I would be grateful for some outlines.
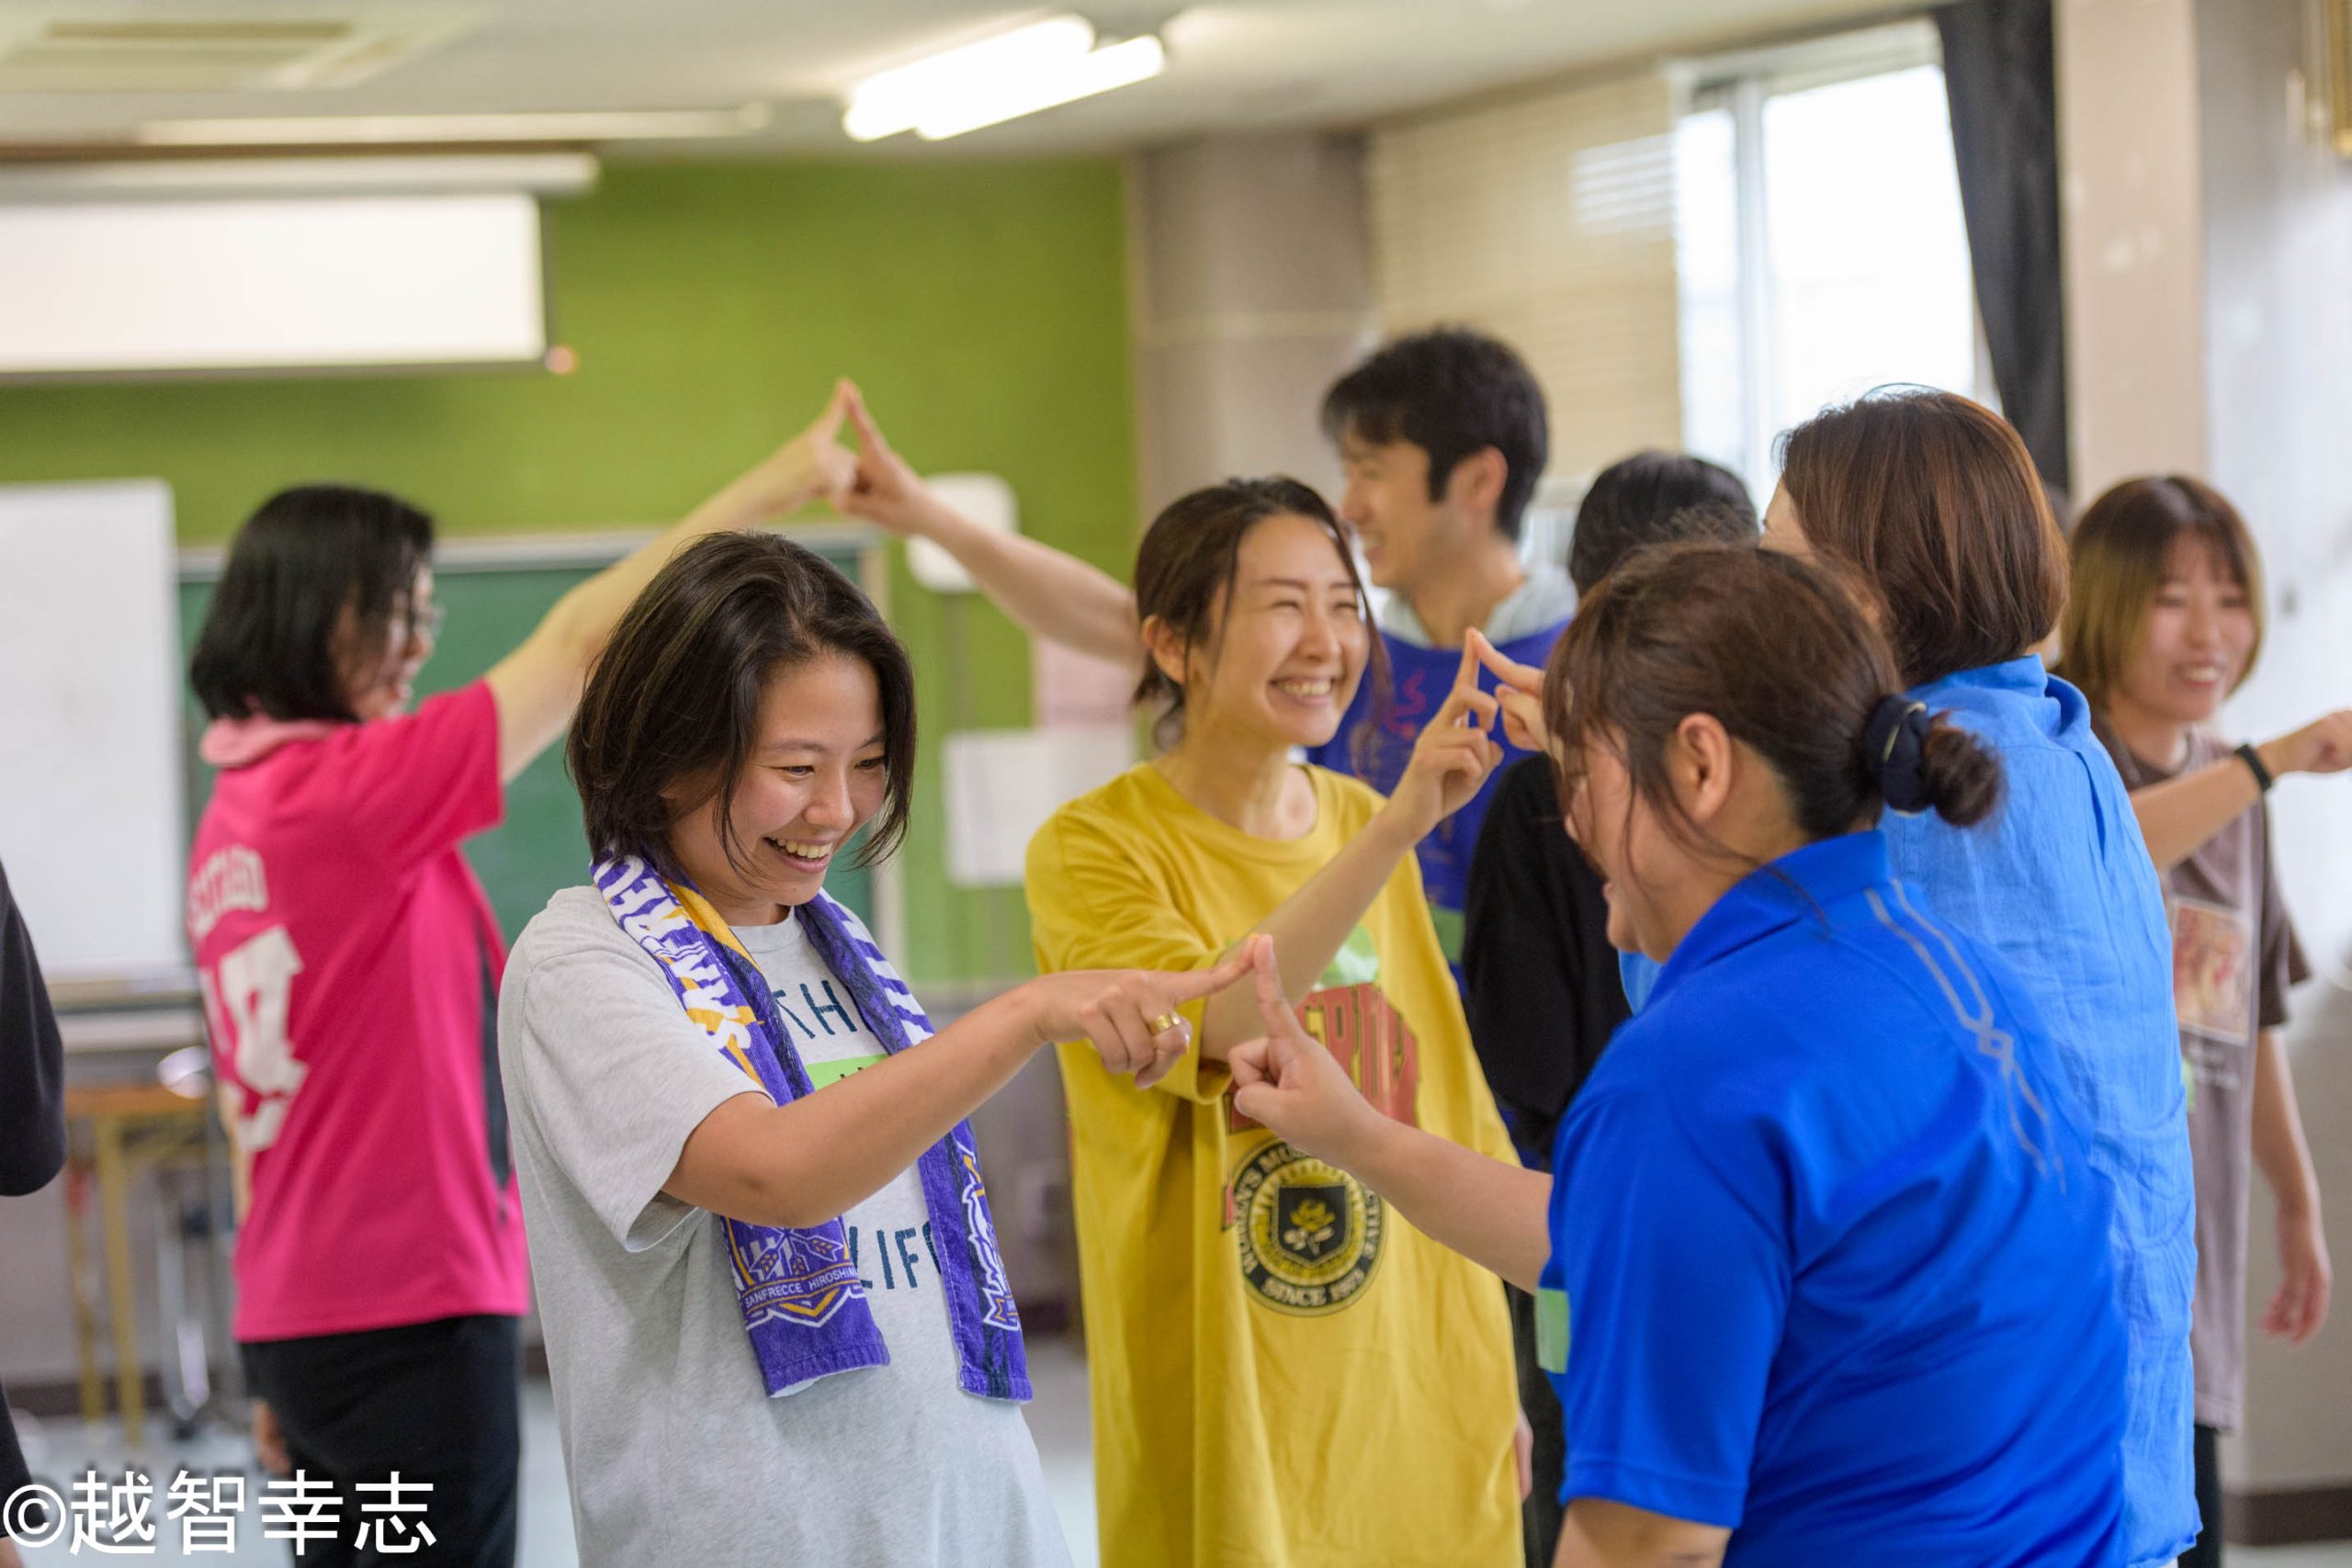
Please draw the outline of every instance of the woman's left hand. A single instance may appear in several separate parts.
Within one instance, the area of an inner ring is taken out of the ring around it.
[[[2300,1348],[2318,1333],[2328,1314],[2332,1292],[2332,1270],[2318,1206],[2314,1204],[2298,1209],[2281,1206],[2276,1218],[2283,1280],[2264,1314],[2263,1331]]]
[[[1467,647],[1480,664],[1495,676],[1505,735],[1511,745],[1522,750],[1549,754],[1550,739],[1543,710],[1542,694],[1544,673],[1541,669],[1513,660],[1498,651],[1484,634],[1474,628],[1467,635]]]

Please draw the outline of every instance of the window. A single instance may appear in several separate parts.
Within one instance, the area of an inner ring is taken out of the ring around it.
[[[1760,498],[1776,483],[1775,437],[1824,407],[1890,382],[1926,384],[1993,400],[1979,333],[1942,78],[1932,26],[1917,22],[1688,67],[1689,96],[1675,133],[1677,259],[1684,446],[1735,468]]]

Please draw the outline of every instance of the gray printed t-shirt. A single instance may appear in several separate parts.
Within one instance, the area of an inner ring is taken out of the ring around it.
[[[2191,1337],[2197,1423],[2233,1431],[2240,1425],[2245,1380],[2246,1284],[2252,1183],[2252,1125],[2256,1034],[2288,1021],[2287,991],[2310,973],[2272,872],[2267,805],[2259,802],[2243,811],[2161,877],[2174,942],[2175,997],[2188,1091],[2188,1122],[2195,1182],[2198,1264]],[[2131,791],[2154,785],[2231,756],[2230,747],[2206,732],[2191,729],[2182,766],[2168,772],[2138,757],[2101,723],[2093,726]]]
[[[918,1174],[912,1167],[843,1217],[867,1299],[892,1357],[888,1366],[834,1374],[769,1398],[742,1322],[720,1219],[661,1193],[690,1132],[723,1100],[758,1089],[690,1022],[656,963],[618,927],[593,886],[560,891],[518,940],[506,970],[499,1016],[502,1066],[583,1568],[656,1563],[1066,1565],[1069,1555],[1021,1410],[961,1391]],[[762,969],[819,1092],[885,1053],[793,919],[735,933]]]

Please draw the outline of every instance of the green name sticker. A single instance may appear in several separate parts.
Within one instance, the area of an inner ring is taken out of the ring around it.
[[[1539,1365],[1549,1373],[1566,1373],[1569,1344],[1569,1303],[1566,1292],[1546,1287],[1539,1289],[1535,1295],[1535,1323]]]
[[[886,1059],[884,1054],[874,1054],[805,1064],[813,1089],[822,1089],[864,1068]]]

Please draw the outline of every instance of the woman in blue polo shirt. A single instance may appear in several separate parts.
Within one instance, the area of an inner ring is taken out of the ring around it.
[[[1917,389],[1890,389],[1815,416],[1783,438],[1781,480],[1765,515],[1767,547],[1819,558],[1857,574],[1873,593],[1908,696],[1951,717],[2001,760],[2007,804],[1981,831],[1963,834],[1932,815],[1894,818],[1884,829],[1894,874],[1928,895],[1941,915],[2005,959],[2048,1024],[2062,1071],[2084,1108],[2092,1165],[2111,1180],[2117,1201],[2108,1243],[2126,1334],[2124,1562],[2132,1568],[2170,1563],[2199,1534],[2192,1458],[2191,1303],[2196,1272],[2193,1173],[2173,998],[2173,949],[2160,885],[2122,778],[2096,733],[2082,693],[2048,672],[2035,650],[2054,630],[2067,586],[2066,550],[2024,442],[1998,414],[1962,396]],[[1655,970],[1628,954],[1624,985],[1636,1009]]]
[[[1300,1027],[1260,955],[1267,1039],[1233,1048],[1237,1110],[1363,1179],[1420,1229],[1540,1293],[1539,1323],[1566,1419],[1562,1563],[2108,1565],[2120,1562],[2124,1337],[2104,1246],[2112,1195],[2090,1159],[2080,1112],[2035,1005],[2006,962],[1946,924],[1889,870],[1880,805],[1964,826],[1984,818],[2002,792],[2000,765],[1971,735],[1903,694],[1887,646],[1829,572],[1742,545],[1689,545],[1628,561],[1585,604],[1556,652],[1544,688],[1570,828],[1606,880],[1611,940],[1664,964],[1646,1009],[1624,1026],[1566,1113],[1551,1178],[1476,1156],[1379,1115]]]

